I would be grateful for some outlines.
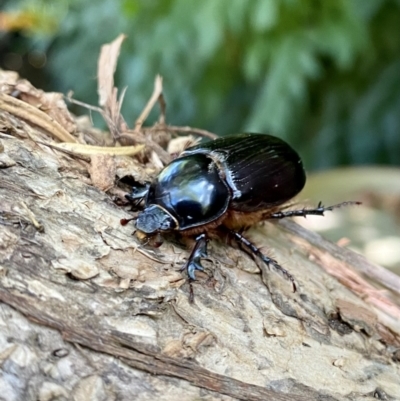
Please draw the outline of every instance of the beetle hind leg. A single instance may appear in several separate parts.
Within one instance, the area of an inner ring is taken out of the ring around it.
[[[207,235],[204,233],[196,237],[196,243],[192,250],[190,255],[186,263],[182,268],[181,271],[186,270],[188,275],[191,280],[196,280],[195,273],[196,270],[203,271],[204,269],[201,264],[200,259],[207,256],[207,249],[208,239]]]
[[[264,255],[259,248],[251,242],[240,233],[232,230],[228,230],[232,236],[240,245],[244,245],[251,253],[258,257],[268,266],[272,265],[276,270],[281,272],[287,279],[291,281],[293,289],[293,292],[296,292],[297,288],[295,279],[293,275],[289,271],[285,269],[275,260]]]
[[[348,201],[337,204],[329,206],[323,206],[321,202],[319,202],[317,207],[313,209],[308,209],[304,208],[300,210],[280,211],[272,214],[267,217],[269,219],[280,219],[288,217],[294,217],[296,216],[305,217],[308,215],[313,215],[324,216],[324,212],[339,208],[344,206],[353,205],[358,205],[362,202],[352,201]]]

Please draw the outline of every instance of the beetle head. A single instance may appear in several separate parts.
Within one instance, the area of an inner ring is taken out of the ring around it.
[[[176,223],[173,217],[167,212],[162,208],[156,205],[151,205],[139,214],[136,223],[136,228],[142,232],[146,234],[154,234],[158,232],[167,232],[172,230],[176,228]]]

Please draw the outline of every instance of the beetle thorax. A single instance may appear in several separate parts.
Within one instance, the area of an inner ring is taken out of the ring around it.
[[[219,219],[227,210],[231,197],[229,186],[221,176],[219,168],[209,156],[200,154],[180,158],[175,160],[162,170],[150,186],[146,199],[145,209],[143,213],[139,215],[138,224],[147,226],[149,230],[155,228],[160,232],[161,219],[166,218],[165,213],[175,221],[176,225],[170,229],[182,231],[206,225]],[[157,210],[162,209],[163,213]],[[157,216],[153,215],[157,211]]]

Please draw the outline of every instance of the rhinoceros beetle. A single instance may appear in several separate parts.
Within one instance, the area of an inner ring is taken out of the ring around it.
[[[251,242],[242,235],[243,231],[258,222],[268,219],[279,219],[294,216],[321,215],[326,211],[352,202],[326,207],[319,204],[317,208],[297,210],[282,211],[282,205],[300,192],[305,185],[306,177],[302,162],[298,154],[283,140],[267,134],[245,133],[220,138],[213,141],[188,148],[181,155],[166,166],[150,184],[140,190],[134,188],[132,194],[125,196],[132,202],[139,202],[144,198],[144,210],[138,214],[135,225],[142,237],[150,238],[163,233],[178,232],[182,235],[194,237],[196,242],[184,267],[190,279],[195,281],[195,270],[203,270],[200,259],[207,256],[208,239],[226,233],[251,253],[284,274],[292,283],[294,292],[296,288],[294,277],[275,260],[266,256]]]

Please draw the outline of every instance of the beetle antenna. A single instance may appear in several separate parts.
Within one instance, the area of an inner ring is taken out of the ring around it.
[[[277,270],[281,272],[285,277],[291,281],[293,289],[293,293],[297,291],[297,287],[295,279],[293,275],[288,271],[281,266],[279,264],[277,261],[264,255],[258,247],[251,242],[238,232],[231,230],[228,231],[236,241],[241,245],[243,245],[249,249],[254,255],[259,257],[267,266],[271,265]]]
[[[127,219],[126,218],[120,219],[120,224],[124,226],[128,224],[130,221],[134,221],[137,220],[137,216]]]
[[[360,205],[362,202],[354,201],[348,201],[329,206],[323,206],[321,202],[319,202],[316,208],[312,209],[308,209],[304,208],[300,210],[292,210],[284,212],[280,211],[272,214],[268,216],[268,219],[279,219],[298,216],[305,217],[308,215],[313,215],[324,216],[325,211],[331,211],[338,208],[345,206],[356,205]]]

